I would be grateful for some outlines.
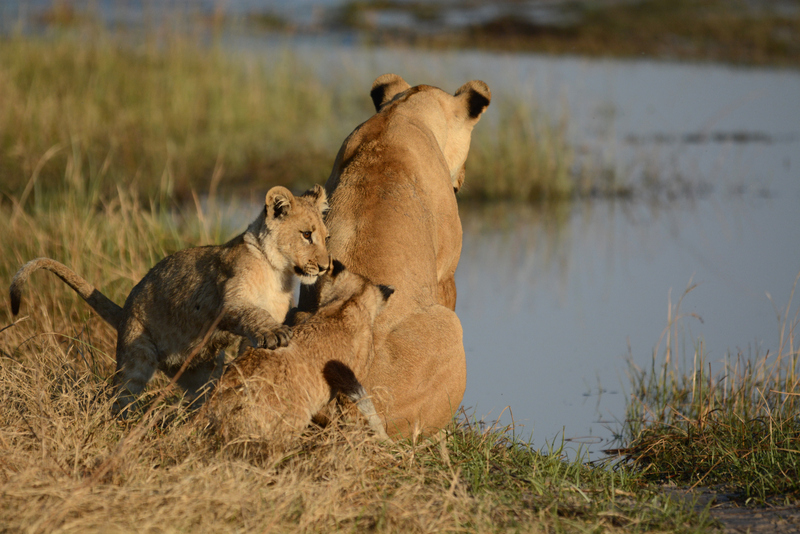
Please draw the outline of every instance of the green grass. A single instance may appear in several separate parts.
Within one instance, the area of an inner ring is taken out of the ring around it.
[[[114,183],[134,183],[145,196],[160,195],[187,199],[191,190],[208,191],[223,182],[225,190],[256,183],[265,191],[271,184],[290,183],[302,188],[325,180],[338,144],[356,123],[352,118],[355,108],[364,113],[369,99],[358,102],[353,92],[332,93],[289,52],[277,49],[249,59],[227,57],[218,46],[204,46],[189,36],[176,36],[160,43],[152,36],[139,45],[126,45],[122,39],[102,31],[84,36],[59,31],[49,38],[13,37],[0,40],[0,181],[4,194],[20,196],[29,183],[36,195],[69,177],[68,184],[79,189],[97,181],[105,181],[107,194]]]
[[[207,43],[184,33],[165,38],[154,32],[139,39],[102,30],[55,30],[44,36],[11,36],[0,41],[0,203],[12,197],[27,206],[53,191],[98,189],[107,198],[114,197],[117,183],[131,184],[143,198],[185,201],[191,199],[192,191],[230,196],[264,191],[277,183],[301,190],[326,180],[341,142],[355,127],[373,114],[368,87],[354,87],[345,71],[333,80],[322,80],[313,67],[288,50],[275,46],[253,54],[228,52],[216,41]],[[614,194],[628,191],[623,185],[600,179],[585,160],[579,163],[566,137],[568,116],[552,117],[541,110],[530,94],[517,100],[496,99],[474,133],[466,183],[461,195],[463,199],[536,201],[571,198],[585,194]],[[425,83],[424,73],[403,72],[413,83]]]
[[[684,486],[719,485],[749,503],[762,503],[774,497],[800,497],[800,372],[796,339],[798,312],[792,312],[789,302],[779,315],[781,322],[780,346],[777,353],[728,355],[719,372],[712,373],[703,343],[697,343],[691,362],[678,367],[676,358],[677,326],[682,318],[675,309],[666,332],[666,347],[658,362],[655,356],[649,371],[632,366],[632,391],[623,433],[624,447],[618,451],[647,479],[656,482],[673,482]]]
[[[110,378],[113,368],[115,333],[60,281],[48,273],[36,273],[24,291],[20,319],[12,326],[9,305],[0,306],[0,479],[0,522],[9,532],[118,532],[248,531],[266,529],[278,532],[359,531],[392,532],[470,531],[489,532],[702,532],[712,527],[707,514],[698,515],[672,501],[631,470],[592,467],[579,458],[569,461],[558,447],[543,452],[506,429],[485,429],[464,415],[451,428],[444,447],[428,442],[380,445],[363,427],[347,423],[310,431],[282,454],[242,454],[213,446],[187,431],[185,415],[161,374],[148,386],[147,394],[155,401],[153,413],[125,426],[110,417]],[[137,280],[161,257],[185,246],[222,241],[240,229],[222,227],[219,213],[213,208],[174,212],[136,203],[134,191],[120,187],[117,196],[100,202],[99,187],[91,197],[73,190],[23,211],[8,203],[0,206],[0,278],[6,285],[24,261],[43,255],[59,259],[80,273],[119,303]]]

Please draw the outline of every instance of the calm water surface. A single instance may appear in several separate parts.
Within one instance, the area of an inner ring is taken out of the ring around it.
[[[729,354],[741,352],[750,357],[779,349],[779,326],[775,306],[784,309],[800,265],[800,75],[796,72],[635,62],[560,60],[506,57],[504,67],[518,73],[521,85],[540,84],[539,96],[554,90],[570,109],[573,140],[612,155],[614,164],[635,176],[636,170],[654,164],[667,183],[688,182],[690,193],[671,201],[590,202],[576,204],[549,218],[536,208],[517,206],[462,210],[465,226],[464,251],[457,275],[459,292],[458,313],[464,325],[469,375],[464,404],[491,421],[508,405],[538,446],[563,437],[601,449],[624,415],[627,360],[646,368],[667,324],[670,295],[674,305],[691,282],[699,285],[682,302],[681,311],[700,316],[681,320],[682,349],[691,363],[695,343],[703,341],[708,361],[720,363]]]

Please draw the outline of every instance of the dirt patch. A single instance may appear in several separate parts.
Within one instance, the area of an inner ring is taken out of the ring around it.
[[[710,505],[709,510],[711,516],[721,523],[722,531],[726,534],[774,534],[793,534],[800,533],[800,500],[785,497],[775,498],[765,505],[761,506],[748,506],[744,504],[742,498],[738,495],[727,493],[721,488],[708,487],[691,490],[666,487],[665,491],[675,498],[691,504],[699,511]]]

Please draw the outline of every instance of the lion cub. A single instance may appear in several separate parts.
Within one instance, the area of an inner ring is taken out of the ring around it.
[[[276,444],[298,434],[310,424],[313,416],[340,393],[354,402],[379,437],[388,440],[384,426],[365,390],[356,377],[365,373],[373,356],[372,328],[376,317],[394,291],[391,287],[373,284],[363,277],[347,270],[335,259],[331,271],[317,282],[319,298],[316,312],[294,327],[293,343],[288,347],[271,350],[250,348],[227,367],[215,391],[205,405],[198,419],[199,423],[217,434],[226,442],[241,438],[266,438]]]
[[[201,404],[203,387],[221,374],[225,348],[244,337],[252,346],[274,348],[288,345],[292,329],[281,324],[292,303],[292,277],[296,274],[304,284],[314,283],[318,275],[329,269],[330,260],[326,247],[327,232],[321,216],[328,206],[325,191],[319,185],[296,198],[287,188],[276,186],[268,191],[263,210],[244,232],[223,245],[196,247],[176,252],[157,263],[132,290],[121,308],[64,265],[48,258],[41,258],[28,262],[14,276],[10,288],[12,311],[15,316],[19,311],[22,287],[32,272],[42,268],[53,272],[72,288],[107,322],[117,330],[115,386],[120,394],[114,406],[114,414],[124,410],[144,388],[157,368],[173,378],[190,356],[194,355],[176,382],[186,390],[188,399]],[[208,334],[205,346],[199,347]]]

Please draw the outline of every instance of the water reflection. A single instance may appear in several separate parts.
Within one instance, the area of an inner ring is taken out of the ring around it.
[[[597,202],[573,205],[566,214],[543,214],[531,206],[502,206],[490,211],[463,209],[465,225],[464,251],[457,275],[459,298],[457,310],[463,324],[468,363],[468,385],[464,402],[479,417],[495,419],[506,405],[512,406],[515,423],[523,423],[539,447],[562,436],[610,439],[617,420],[624,415],[627,357],[642,367],[647,365],[666,325],[669,294],[675,304],[691,280],[700,284],[683,302],[683,311],[697,314],[703,321],[685,319],[679,326],[683,344],[677,352],[691,359],[694,340],[704,339],[709,361],[722,361],[727,351],[776,349],[779,324],[766,292],[776,296],[778,306],[784,305],[800,265],[800,223],[794,202],[784,199],[761,199],[742,196],[719,200],[714,198],[656,206],[635,202]],[[503,423],[511,422],[510,414],[503,414]]]

